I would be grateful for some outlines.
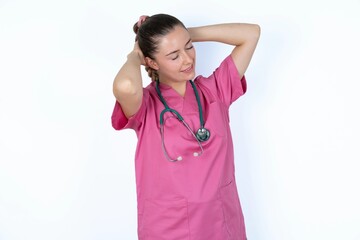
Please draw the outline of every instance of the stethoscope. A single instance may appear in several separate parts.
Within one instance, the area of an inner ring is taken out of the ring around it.
[[[195,152],[193,156],[198,156],[202,154],[203,150],[201,143],[202,142],[207,141],[210,137],[210,131],[206,128],[204,127],[205,123],[203,117],[203,113],[201,104],[198,92],[194,82],[191,80],[189,80],[194,91],[198,107],[200,124],[200,128],[194,133],[189,126],[184,120],[184,119],[178,111],[169,107],[161,93],[159,85],[159,80],[156,80],[156,86],[155,84],[156,91],[159,97],[165,108],[160,114],[160,127],[162,138],[162,143],[164,152],[169,161],[178,161],[183,159],[180,155],[176,160],[170,158],[166,150],[164,143],[163,135],[164,131],[164,114],[168,112],[170,112],[174,114],[179,121],[183,123],[186,128],[188,129],[198,142],[199,146],[200,146],[201,152],[199,153]]]

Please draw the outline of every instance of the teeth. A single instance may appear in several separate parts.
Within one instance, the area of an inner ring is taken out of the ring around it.
[[[192,66],[190,66],[190,67],[182,71],[186,72],[190,70],[191,70]]]

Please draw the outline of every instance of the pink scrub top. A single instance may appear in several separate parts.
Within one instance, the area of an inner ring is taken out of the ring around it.
[[[123,114],[120,104],[116,101],[112,116],[112,126],[117,130],[128,128],[135,130],[138,140],[135,158],[138,216],[138,236],[140,240],[246,240],[244,219],[238,195],[235,178],[233,143],[229,123],[229,106],[237,99],[246,92],[246,81],[244,75],[241,79],[230,54],[209,77],[198,76],[194,81],[198,90],[204,114],[205,128],[210,129],[211,135],[208,141],[202,142],[203,154],[199,156],[194,156],[193,152],[199,152],[198,143],[181,122],[170,113],[165,113],[164,141],[168,154],[173,158],[182,157],[182,161],[172,162],[168,161],[162,148],[162,140],[160,132],[160,114],[164,107],[158,96],[153,82],[143,89],[143,98],[141,107],[135,115],[128,119]],[[191,83],[187,82],[184,98],[170,87],[160,83],[160,90],[169,107],[179,112],[194,132],[200,127],[199,113],[196,99]]]

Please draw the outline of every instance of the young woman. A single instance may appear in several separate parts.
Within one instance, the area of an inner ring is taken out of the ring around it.
[[[134,26],[136,40],[134,48],[127,56],[127,60],[116,75],[113,86],[113,91],[116,101],[112,116],[112,126],[117,130],[128,128],[135,130],[138,139],[135,162],[138,209],[138,236],[141,240],[245,240],[246,236],[244,220],[235,181],[233,144],[229,124],[229,108],[232,103],[246,92],[246,82],[244,74],[249,64],[259,39],[260,29],[257,24],[229,23],[187,28],[175,17],[165,14],[158,14],[151,16],[141,16]],[[195,64],[196,56],[193,42],[212,41],[233,45],[234,49],[208,77],[195,76]],[[153,81],[145,88],[142,83],[141,66],[145,66]]]

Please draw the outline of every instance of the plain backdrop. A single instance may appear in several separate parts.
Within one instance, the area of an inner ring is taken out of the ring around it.
[[[249,240],[360,240],[360,153],[359,102],[360,0],[333,1],[329,0],[252,0],[190,1],[186,0],[158,1],[73,0],[51,1],[0,0],[0,240],[105,240],[137,240],[134,156],[136,137],[132,130],[116,131],[111,127],[111,115],[115,101],[112,92],[113,79],[133,46],[134,38],[132,27],[140,15],[167,13],[178,16],[188,27],[226,22],[246,22],[259,24],[262,29],[260,41],[247,72],[248,92],[231,106],[231,121],[236,157],[236,174]],[[230,52],[232,47],[215,43],[196,43],[197,55],[197,74],[209,75]],[[144,84],[150,82],[144,75]]]

